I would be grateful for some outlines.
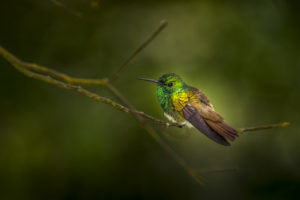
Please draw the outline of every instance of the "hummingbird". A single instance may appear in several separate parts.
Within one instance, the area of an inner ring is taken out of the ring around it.
[[[156,92],[158,101],[160,105],[163,110],[164,114],[170,121],[178,123],[182,125],[186,125],[189,127],[194,127],[197,129],[209,138],[219,144],[227,146],[231,146],[228,140],[233,141],[238,135],[237,130],[233,128],[224,122],[223,118],[215,111],[213,106],[209,100],[203,92],[196,88],[188,85],[177,75],[174,73],[170,73],[162,75],[158,80],[144,78],[138,78],[138,80],[142,80],[152,82],[156,84],[157,88]]]

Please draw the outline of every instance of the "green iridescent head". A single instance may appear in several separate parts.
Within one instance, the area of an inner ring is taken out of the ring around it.
[[[179,76],[173,73],[169,73],[163,75],[157,80],[142,78],[138,78],[139,80],[143,80],[155,83],[157,84],[157,92],[156,94],[159,102],[164,112],[170,113],[173,109],[172,107],[173,105],[169,103],[169,100],[172,96],[177,94],[177,92],[185,92],[188,88],[188,87]]]
[[[185,84],[181,78],[177,75],[173,73],[168,73],[170,74],[165,74],[158,79],[160,80],[158,80],[160,84],[158,84],[158,88],[159,87],[165,91],[163,92],[166,92],[171,93],[177,90],[182,88]]]
[[[170,73],[162,75],[158,80],[157,80],[142,78],[138,78],[139,80],[143,80],[156,83],[158,87],[158,90],[161,90],[166,93],[171,93],[178,90],[178,89],[182,89],[185,85],[185,84],[181,78],[177,75],[173,73]]]

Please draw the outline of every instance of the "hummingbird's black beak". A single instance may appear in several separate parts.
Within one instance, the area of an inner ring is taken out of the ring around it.
[[[159,85],[162,84],[157,80],[145,78],[137,78],[138,80],[142,80],[155,83]]]

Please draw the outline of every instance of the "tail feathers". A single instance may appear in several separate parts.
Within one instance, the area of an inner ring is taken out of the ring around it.
[[[224,122],[215,122],[207,120],[208,121],[206,121],[211,128],[218,133],[224,137],[232,141],[234,141],[236,137],[238,137],[237,131]]]

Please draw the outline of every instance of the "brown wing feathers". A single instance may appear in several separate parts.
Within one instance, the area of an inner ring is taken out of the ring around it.
[[[232,141],[234,141],[236,136],[238,136],[237,131],[228,125],[224,122],[215,122],[207,120],[206,119],[207,124],[215,131],[224,137]]]
[[[182,109],[183,115],[183,117],[188,121],[196,128],[206,135],[208,137],[214,141],[218,143],[223,145],[228,146],[230,145],[223,136],[219,134],[210,128],[203,118],[199,113],[196,108],[192,107],[194,106],[187,105]]]
[[[197,111],[196,114],[194,112],[193,116],[188,119],[184,115],[184,118],[197,128],[199,130],[207,136],[217,142],[224,145],[229,145],[225,138],[226,138],[232,141],[238,136],[237,131],[224,122],[222,117],[217,113],[215,112],[213,107],[204,93],[199,90],[195,88],[190,88],[189,95],[189,103],[187,104],[182,114],[187,115],[187,112],[193,112]],[[207,130],[209,127],[209,131]],[[218,135],[219,137],[215,136]]]

